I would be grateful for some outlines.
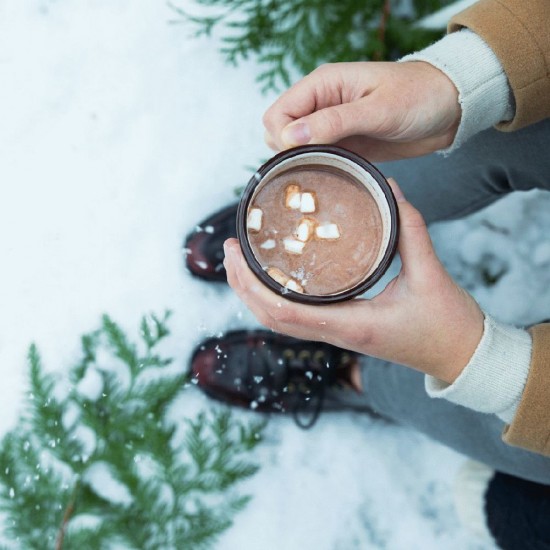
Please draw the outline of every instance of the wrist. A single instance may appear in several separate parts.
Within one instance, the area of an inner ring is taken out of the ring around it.
[[[530,364],[532,342],[528,332],[511,326],[499,323],[486,315],[483,336],[472,357],[457,379],[451,384],[431,376],[426,377],[426,389],[430,397],[445,398],[454,403],[459,404],[480,412],[496,414],[510,424],[521,397],[526,382]]]
[[[431,122],[436,124],[436,127],[431,129],[434,133],[446,138],[448,143],[447,146],[451,145],[455,137],[461,121],[462,111],[459,99],[459,91],[454,83],[445,72],[438,67],[427,61],[420,60],[414,60],[406,61],[405,64],[421,67],[425,73],[424,84],[427,90],[426,94],[431,117]]]
[[[405,57],[401,61],[424,61],[443,71],[455,85],[459,93],[458,99],[462,113],[461,120],[452,146],[445,153],[452,152],[473,135],[503,121],[510,120],[514,115],[513,96],[504,69],[495,54],[483,39],[467,28],[448,35],[439,41],[421,51]]]
[[[436,377],[448,384],[453,384],[462,374],[475,355],[483,338],[485,330],[485,315],[476,302],[468,295],[470,299],[470,307],[466,308],[466,313],[461,320],[458,318],[452,327],[453,336],[447,336],[448,345],[446,356],[442,363],[445,367],[442,373]]]

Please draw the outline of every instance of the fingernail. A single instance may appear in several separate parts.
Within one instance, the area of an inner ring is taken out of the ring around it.
[[[286,127],[282,133],[282,138],[285,143],[292,145],[302,145],[307,144],[311,140],[311,136],[309,128],[307,124],[303,123],[297,123]]]

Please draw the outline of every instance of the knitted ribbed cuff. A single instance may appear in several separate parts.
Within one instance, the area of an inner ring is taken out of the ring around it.
[[[426,375],[425,386],[428,395],[434,398],[444,398],[452,402],[480,412],[496,414],[507,423],[511,423],[525,386],[530,366],[532,344],[530,335],[527,331],[499,323],[486,314],[484,324],[484,332],[481,340],[468,364],[453,384],[450,385],[436,378]]]
[[[501,122],[510,120],[514,117],[513,95],[505,73],[500,62],[492,50],[478,35],[467,29],[447,35],[436,43],[419,52],[406,56],[398,61],[423,61],[431,64],[446,74],[455,85],[459,93],[458,99],[462,110],[461,121],[454,140],[450,147],[441,152],[448,154],[455,150],[468,139],[477,133]]]

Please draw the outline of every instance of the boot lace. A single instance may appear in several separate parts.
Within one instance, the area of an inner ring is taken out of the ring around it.
[[[307,357],[292,357],[285,356],[277,359],[277,369],[282,369],[286,374],[282,391],[292,395],[290,409],[293,419],[297,426],[303,429],[309,429],[314,426],[322,410],[325,397],[325,391],[330,381],[329,379],[333,369],[327,367],[329,363],[323,365],[320,361]],[[247,384],[256,400],[262,402],[273,389],[269,383],[272,374],[274,357],[271,355],[266,345],[249,349],[247,363]],[[323,358],[328,359],[323,352]]]

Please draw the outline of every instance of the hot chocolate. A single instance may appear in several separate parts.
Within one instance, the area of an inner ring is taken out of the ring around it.
[[[329,303],[351,298],[363,292],[377,281],[388,267],[396,247],[398,225],[396,204],[389,186],[381,174],[365,160],[348,151],[330,146],[305,146],[283,152],[267,162],[251,180],[241,200],[237,218],[237,232],[248,264],[264,284],[293,300],[309,303]]]
[[[383,227],[380,212],[375,200],[365,187],[346,174],[329,171],[320,167],[308,167],[279,174],[259,189],[249,207],[248,222],[248,237],[254,255],[270,276],[289,289],[313,295],[328,295],[340,293],[352,288],[365,279],[376,262],[381,247]]]

